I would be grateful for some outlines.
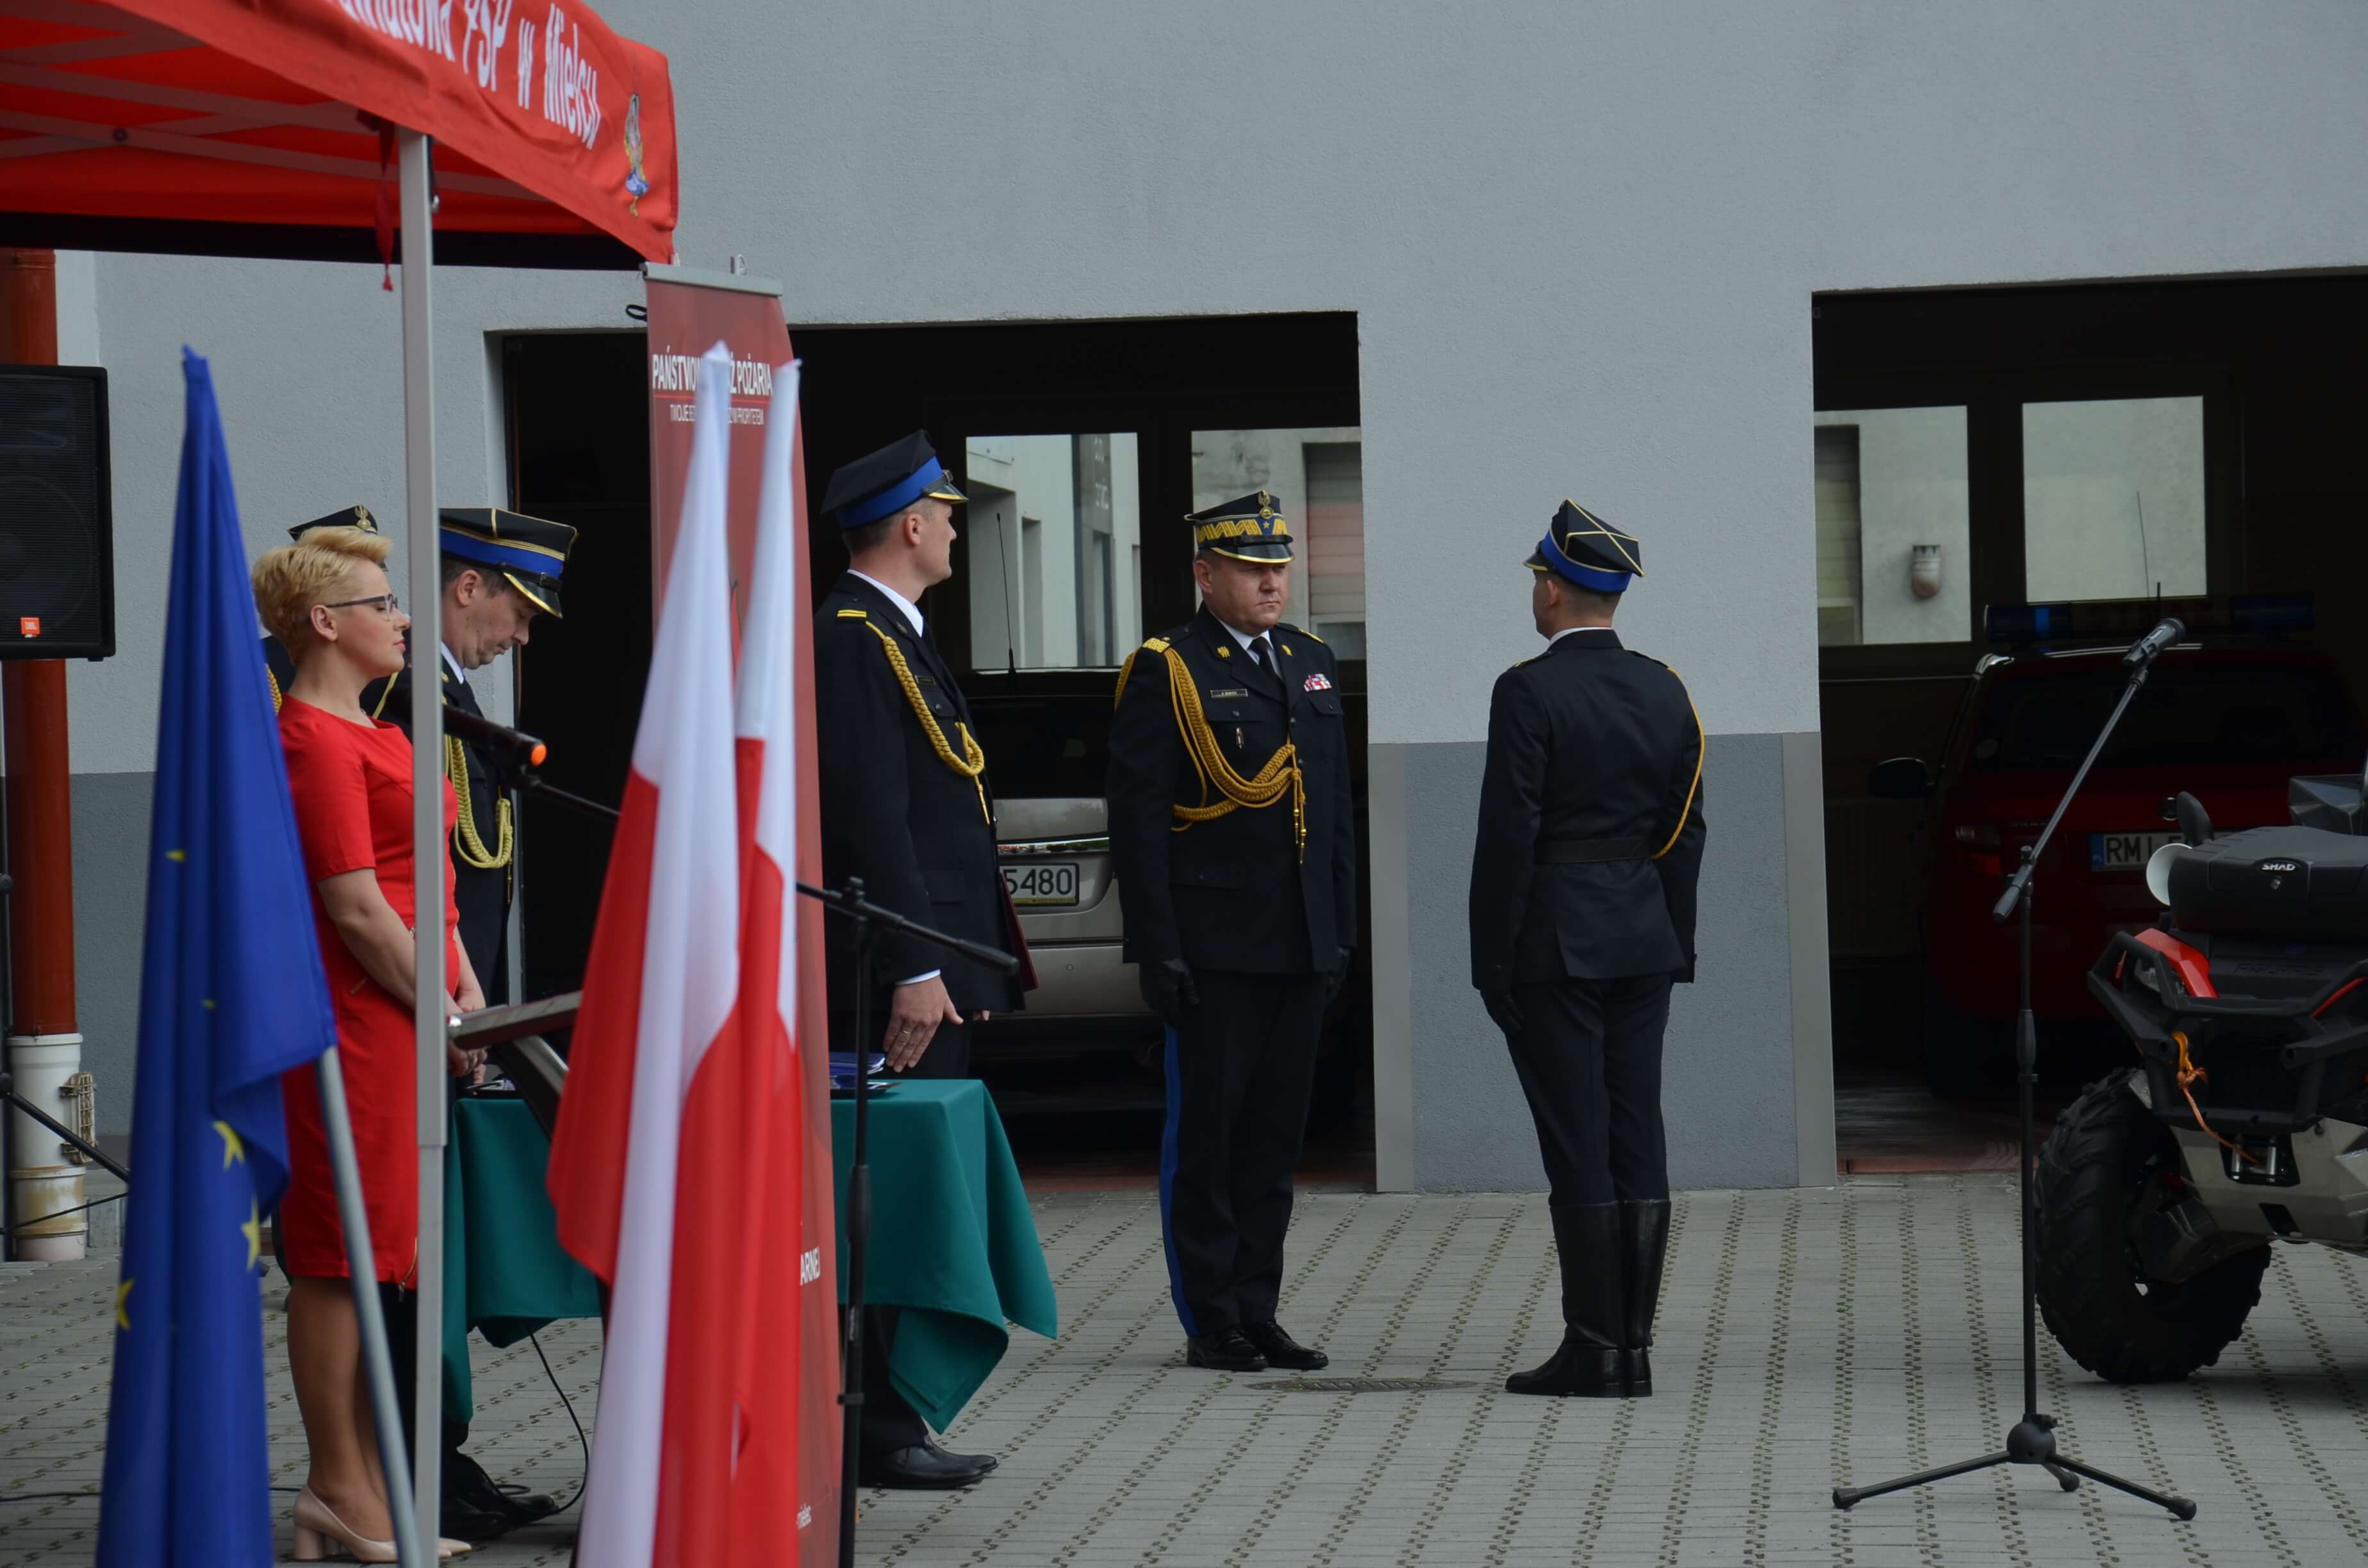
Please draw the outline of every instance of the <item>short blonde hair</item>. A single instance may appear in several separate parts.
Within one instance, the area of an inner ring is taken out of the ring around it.
[[[260,619],[294,657],[303,656],[314,641],[310,623],[311,608],[347,597],[357,562],[383,566],[392,552],[392,540],[383,535],[349,526],[310,529],[297,542],[266,552],[253,567],[252,585]]]

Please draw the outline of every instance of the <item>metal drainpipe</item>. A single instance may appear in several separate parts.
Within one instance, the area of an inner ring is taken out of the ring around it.
[[[7,860],[14,884],[8,926],[13,984],[6,1046],[15,1091],[79,1130],[69,1084],[83,1085],[75,992],[70,756],[65,669],[62,660],[9,662],[0,673],[5,722]],[[82,1161],[30,1119],[12,1111],[8,1209],[19,1260],[66,1261],[83,1257],[87,1232]],[[22,364],[57,363],[55,253],[50,250],[0,249],[0,361]]]

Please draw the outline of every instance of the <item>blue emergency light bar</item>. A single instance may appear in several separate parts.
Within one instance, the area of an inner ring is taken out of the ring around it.
[[[2308,633],[2316,628],[2316,597],[2310,594],[2214,596],[2208,597],[2088,601],[2042,605],[2021,604],[1986,606],[1984,624],[1986,641],[1996,645],[2101,643],[2134,641],[2169,616],[2180,619],[2191,636],[2260,636]]]

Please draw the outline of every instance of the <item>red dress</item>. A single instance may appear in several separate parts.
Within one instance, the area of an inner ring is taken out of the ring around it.
[[[279,727],[322,952],[336,1020],[339,1054],[378,1279],[407,1282],[413,1276],[418,1249],[416,1037],[413,1011],[370,979],[327,917],[316,885],[329,876],[371,869],[388,903],[408,926],[415,912],[412,746],[393,724],[357,725],[290,697],[280,709]],[[291,1158],[290,1177],[279,1215],[279,1244],[285,1269],[292,1278],[349,1276],[313,1066],[286,1073],[282,1085]],[[447,881],[448,976],[457,971],[458,948],[449,857],[441,857]],[[456,819],[456,798],[448,781],[443,788],[446,837]]]

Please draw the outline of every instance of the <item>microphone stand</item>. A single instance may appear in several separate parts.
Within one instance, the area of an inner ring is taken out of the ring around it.
[[[852,1568],[863,1385],[863,1308],[871,1208],[868,1155],[868,1048],[872,953],[879,933],[883,929],[964,957],[1008,974],[1019,971],[1019,960],[999,949],[942,933],[865,899],[863,880],[850,876],[843,891],[834,892],[800,881],[793,884],[798,893],[822,903],[830,913],[853,922],[855,941],[854,1102],[855,1136],[847,1204],[848,1270],[841,1403],[844,1409],[838,1559],[841,1568]]]
[[[2020,1172],[2023,1364],[2023,1415],[2007,1436],[2005,1450],[1865,1487],[1835,1489],[1831,1494],[1835,1507],[1847,1511],[1864,1499],[2006,1464],[2036,1465],[2047,1471],[2068,1494],[2082,1476],[2166,1508],[2180,1520],[2192,1520],[2198,1509],[2192,1500],[2162,1494],[2088,1465],[2056,1449],[2054,1417],[2038,1409],[2035,1277],[2034,1106],[2036,1040],[2032,988],[2032,888],[2040,858],[2113,732],[2150,672],[2152,653],[2136,660],[2121,697],[2037,841],[2024,849],[2020,868],[1991,913],[1999,923],[2020,910],[2021,1003],[2017,1037],[2021,1131]]]

